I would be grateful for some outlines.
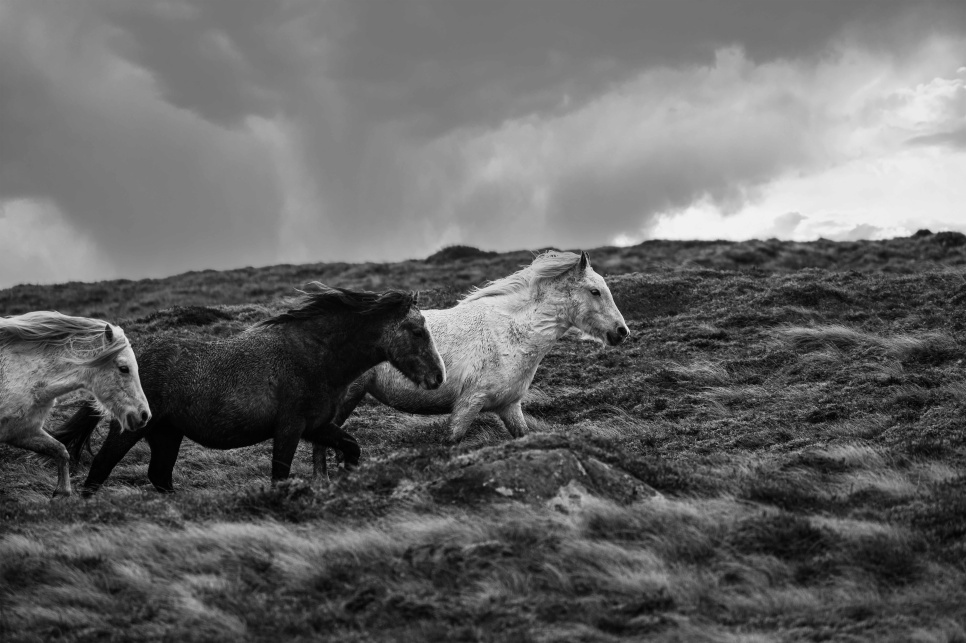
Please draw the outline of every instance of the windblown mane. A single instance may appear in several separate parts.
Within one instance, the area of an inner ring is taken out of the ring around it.
[[[574,267],[580,261],[580,255],[574,253],[550,250],[537,255],[531,264],[506,277],[490,282],[481,288],[474,288],[460,300],[460,304],[477,300],[487,297],[513,295],[526,291],[534,293],[539,290],[543,282],[558,277]]]
[[[302,296],[297,303],[297,307],[275,316],[258,322],[255,326],[270,326],[318,316],[333,312],[342,311],[353,312],[360,315],[374,315],[403,309],[407,310],[416,304],[418,296],[416,292],[408,291],[388,291],[380,293],[365,291],[356,291],[328,286],[318,282],[309,282],[316,291],[308,292],[302,291]]]
[[[110,362],[130,345],[121,328],[111,325],[113,337],[108,343],[105,334],[106,322],[97,319],[68,316],[52,311],[36,311],[21,315],[0,318],[0,348],[22,348],[39,352],[49,349],[64,350],[72,362],[82,367],[97,368]]]

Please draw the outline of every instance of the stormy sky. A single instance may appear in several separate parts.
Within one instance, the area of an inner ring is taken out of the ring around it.
[[[194,269],[316,261],[420,258],[454,242],[496,249],[630,244],[649,238],[881,238],[909,234],[919,228],[966,229],[966,3],[815,0],[390,0],[296,1],[0,0],[0,288],[16,283],[161,276]]]

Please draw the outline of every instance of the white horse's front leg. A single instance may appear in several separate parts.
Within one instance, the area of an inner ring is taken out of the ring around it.
[[[468,430],[472,422],[478,415],[485,401],[485,394],[479,393],[463,397],[457,399],[453,406],[453,410],[450,417],[449,423],[451,431],[452,440],[456,442],[462,439]]]
[[[529,432],[529,428],[524,417],[520,399],[498,411],[498,415],[505,425],[512,437],[516,438],[524,436]]]
[[[70,483],[69,468],[70,456],[65,446],[42,429],[37,429],[37,433],[31,433],[25,436],[20,435],[8,442],[13,445],[48,456],[56,461],[58,468],[58,483],[53,495],[54,499],[60,496],[70,496],[72,492]]]

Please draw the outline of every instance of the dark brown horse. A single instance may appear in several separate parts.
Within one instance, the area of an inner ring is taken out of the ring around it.
[[[306,292],[296,308],[258,323],[227,340],[207,341],[162,337],[146,341],[136,351],[142,385],[154,416],[142,430],[122,431],[119,423],[112,421],[109,434],[93,461],[81,493],[88,496],[100,487],[123,456],[143,437],[152,449],[147,477],[159,491],[173,491],[172,473],[184,436],[208,448],[237,449],[273,438],[272,481],[287,478],[300,439],[342,451],[348,467],[358,463],[360,451],[357,441],[331,422],[348,385],[371,367],[387,360],[421,388],[436,389],[445,381],[445,368],[417,305],[417,293],[392,291],[383,293],[355,292],[313,282],[314,292]],[[80,408],[54,435],[77,455],[101,418],[92,402]],[[314,459],[314,475],[325,475],[324,447]]]

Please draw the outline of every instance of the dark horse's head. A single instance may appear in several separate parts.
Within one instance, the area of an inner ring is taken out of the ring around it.
[[[418,293],[386,292],[383,297],[400,297],[399,310],[403,313],[396,322],[386,326],[383,335],[383,346],[386,350],[388,361],[404,375],[419,387],[430,390],[439,388],[445,380],[446,375],[443,361],[437,350],[432,336],[424,317],[418,308]]]
[[[370,335],[381,358],[388,361],[415,384],[426,389],[437,389],[445,380],[445,368],[423,316],[418,307],[418,293],[401,291],[372,292],[333,288],[317,282],[310,282],[311,290],[304,292],[300,307],[264,321],[264,325],[278,324],[290,320],[315,317],[326,312],[339,310],[352,313],[354,326],[377,332],[377,336]]]

